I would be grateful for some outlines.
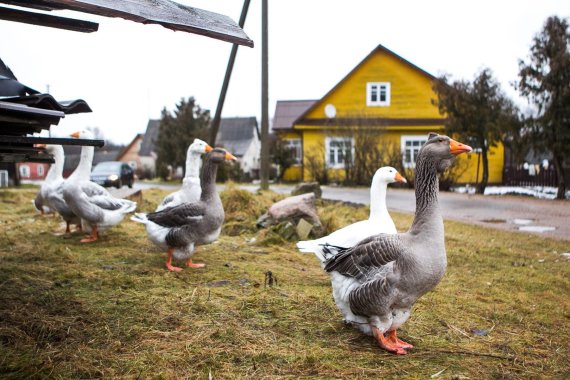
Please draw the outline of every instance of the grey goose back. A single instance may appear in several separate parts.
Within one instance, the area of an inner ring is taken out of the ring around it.
[[[84,243],[97,241],[100,233],[121,222],[126,214],[135,211],[136,207],[136,202],[124,199],[115,198],[103,187],[90,181],[90,176],[94,152],[94,147],[90,146],[82,146],[80,160],[77,168],[68,179],[64,182],[63,189],[63,196],[65,201],[70,208],[72,212],[81,218],[83,229],[91,234],[80,241]],[[88,131],[82,131],[71,134],[72,137],[89,139],[93,138],[92,134]]]
[[[219,236],[224,218],[224,211],[222,203],[216,188],[216,177],[219,164],[226,160],[237,160],[232,154],[220,148],[216,148],[205,155],[201,176],[201,192],[200,199],[195,202],[183,203],[179,205],[148,214],[137,213],[130,219],[146,225],[147,235],[152,242],[163,249],[167,250],[166,266],[169,270],[178,272],[183,269],[172,265],[172,259],[186,260],[186,266],[192,268],[199,268],[205,265],[192,263],[192,257],[195,252],[195,246],[209,244],[215,241]]]
[[[355,325],[363,332],[374,337],[382,348],[392,353],[403,355],[414,346],[400,340],[397,336],[397,330],[409,318],[412,307],[418,298],[434,288],[441,280],[445,272],[447,263],[444,239],[444,227],[438,200],[439,186],[438,175],[451,165],[458,154],[473,151],[470,147],[445,136],[432,133],[417,156],[415,189],[416,209],[414,220],[408,232],[397,234],[381,234],[369,237],[350,248],[344,248],[327,245],[323,246],[324,258],[324,269],[331,274],[333,296],[346,321]]]

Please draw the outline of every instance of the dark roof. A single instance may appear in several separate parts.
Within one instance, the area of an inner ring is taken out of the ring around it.
[[[54,139],[50,137],[26,137],[28,135],[50,129],[52,125],[57,125],[66,114],[92,111],[84,100],[79,100],[68,102],[59,102],[49,94],[41,94],[19,82],[14,74],[0,58],[0,161],[23,162],[53,162],[53,156],[33,144],[48,143],[71,144],[95,145],[102,146],[104,141],[89,141],[82,139]]]
[[[193,7],[185,6],[169,0],[138,0],[120,1],[98,0],[28,0],[24,2],[16,0],[3,0],[4,3],[25,7],[47,10],[60,10],[64,9],[109,17],[117,17],[145,24],[157,24],[169,29],[197,34],[242,45],[253,47],[253,42],[236,22],[227,16]],[[12,21],[26,22],[38,25],[47,25],[64,29],[69,28],[69,24],[76,24],[80,20],[65,19],[45,14],[20,11],[11,10],[15,17]],[[96,31],[95,27],[83,31]],[[81,30],[81,28],[72,30]]]
[[[370,57],[379,52],[385,52],[391,55],[399,60],[408,66],[424,75],[433,80],[437,79],[436,77],[405,59],[400,56],[384,46],[380,44],[374,49],[340,81],[317,102],[316,102],[295,120],[294,123],[295,124],[299,122],[304,122],[304,118],[316,107],[317,107],[321,100],[328,96],[333,92],[364,64]]]
[[[151,153],[155,151],[155,143],[159,133],[160,120],[156,120],[150,119],[148,122],[146,131],[142,142],[140,151],[139,152],[139,156],[151,156]]]
[[[255,136],[259,137],[258,125],[255,117],[235,117],[231,118],[222,118],[216,141],[216,146],[222,146],[236,156],[240,157],[244,155]]]
[[[296,119],[316,103],[318,100],[282,100],[277,102],[274,116],[272,130],[280,130],[291,129]]]

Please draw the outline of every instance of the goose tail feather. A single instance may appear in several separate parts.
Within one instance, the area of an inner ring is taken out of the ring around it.
[[[146,214],[142,213],[135,213],[130,219],[135,222],[146,224],[149,222],[146,216]]]

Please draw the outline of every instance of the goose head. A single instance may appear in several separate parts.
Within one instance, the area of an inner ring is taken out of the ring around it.
[[[85,129],[84,130],[73,132],[75,133],[70,134],[71,137],[85,139],[93,139],[94,137],[92,133],[89,130]]]
[[[385,166],[378,169],[373,177],[377,177],[379,181],[387,184],[391,183],[398,182],[406,183],[408,181],[394,168],[389,166]]]
[[[459,142],[447,136],[434,133],[430,133],[427,141],[421,149],[420,151],[420,155],[425,156],[429,156],[431,161],[435,164],[437,171],[441,173],[452,165],[456,156],[462,153],[469,152],[473,150],[470,146]]]
[[[202,140],[196,138],[193,142],[189,147],[187,153],[189,156],[191,153],[198,154],[205,154],[213,150],[213,148],[208,144]]]
[[[218,164],[224,161],[237,161],[237,158],[229,152],[222,148],[214,148],[208,153],[208,157],[210,161],[216,164]]]

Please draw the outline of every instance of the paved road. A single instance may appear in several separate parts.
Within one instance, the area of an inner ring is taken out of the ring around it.
[[[442,192],[440,198],[443,217],[447,219],[461,221],[493,228],[537,234],[563,240],[570,240],[570,200],[546,200],[517,196],[484,196]],[[328,199],[346,201],[363,204],[369,204],[369,189],[363,188],[350,188],[327,186],[322,186],[323,198]],[[390,188],[387,197],[388,209],[411,214],[415,211],[415,198],[413,190],[395,189]],[[282,185],[271,185],[271,190],[288,195],[294,186]],[[241,185],[242,188],[252,191],[258,190],[258,185]],[[141,183],[138,188],[158,187],[157,185]],[[169,189],[177,189],[175,185],[158,185],[162,188]],[[223,190],[223,185],[219,185],[219,189]]]

